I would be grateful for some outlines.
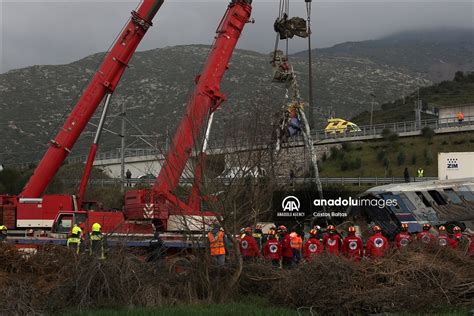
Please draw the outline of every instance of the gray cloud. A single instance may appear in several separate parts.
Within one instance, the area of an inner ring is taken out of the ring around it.
[[[36,0],[22,1],[0,0],[1,21],[0,26],[0,73],[12,69],[38,64],[57,64],[68,63],[94,53],[107,50],[115,37],[128,18],[130,10],[135,8],[139,1],[40,1]],[[314,46],[325,47],[346,41],[354,41],[378,38],[401,30],[437,28],[443,27],[474,28],[474,4],[470,1],[428,1],[422,0],[388,1],[384,0],[372,1],[313,1],[312,11]],[[179,1],[167,0],[155,18],[155,26],[149,30],[138,50],[146,50],[160,47],[184,44],[212,44],[215,29],[226,8],[228,1]],[[278,13],[278,1],[254,0],[253,16],[256,20],[256,24],[248,25],[239,43],[239,48],[267,52],[273,49],[275,37],[273,22]],[[291,15],[306,16],[304,0],[291,0]],[[292,52],[306,49],[306,40],[296,39],[290,42]]]

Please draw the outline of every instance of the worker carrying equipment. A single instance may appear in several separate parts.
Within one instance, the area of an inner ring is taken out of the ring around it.
[[[252,229],[251,227],[247,227],[246,229],[245,227],[245,235],[240,241],[239,246],[241,254],[245,262],[246,261],[251,261],[255,259],[256,258],[261,256],[259,246],[258,248],[257,242],[253,236],[252,235]]]
[[[4,225],[0,225],[0,242],[1,242],[5,241],[8,235],[8,230],[6,226]]]
[[[412,238],[408,231],[408,224],[404,223],[402,223],[400,230],[401,230],[400,233],[399,233],[395,236],[394,243],[395,248],[399,248],[398,249],[406,247],[412,242]]]
[[[277,18],[274,23],[274,30],[279,34],[280,40],[286,39],[290,39],[296,36],[303,38],[308,37],[307,27],[305,19],[299,17],[295,17],[288,19],[288,16],[285,12],[282,17]]]
[[[106,258],[105,249],[106,248],[104,235],[103,235],[101,231],[102,227],[99,223],[94,223],[92,226],[92,231],[89,236],[89,249],[90,255],[92,255],[96,256],[100,259],[104,259]]]
[[[361,238],[357,236],[356,235],[356,227],[352,226],[351,225],[348,229],[348,236],[343,240],[342,247],[342,253],[347,257],[355,260],[356,261],[360,261],[362,257],[363,253],[363,242]]]
[[[317,238],[318,232],[316,229],[312,229],[309,233],[310,237],[305,243],[303,249],[303,256],[306,261],[310,261],[313,257],[323,252],[324,248],[323,244]]]

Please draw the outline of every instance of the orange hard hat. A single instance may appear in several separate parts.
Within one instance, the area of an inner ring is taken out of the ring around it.
[[[401,227],[403,230],[407,230],[408,228],[409,227],[407,223],[402,223]]]
[[[438,230],[441,231],[446,231],[446,227],[444,226],[439,226]]]
[[[377,225],[376,225],[371,229],[375,232],[381,232],[381,227]]]
[[[255,228],[258,229],[262,229],[262,225],[261,224],[257,224]]]
[[[356,227],[355,226],[351,226],[348,228],[348,232],[356,232]]]
[[[318,231],[319,230],[313,229],[311,229],[309,233],[309,234],[315,236],[313,235],[317,235]]]
[[[328,225],[327,228],[328,231],[334,231],[335,230],[335,226],[333,225]]]
[[[461,231],[461,228],[459,226],[455,226],[453,229],[453,231],[459,231],[457,232]]]
[[[430,230],[431,229],[431,225],[427,223],[426,223],[424,224],[423,225],[423,230]]]

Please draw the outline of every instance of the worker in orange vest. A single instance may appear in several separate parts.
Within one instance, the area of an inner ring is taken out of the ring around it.
[[[317,239],[318,232],[316,229],[312,229],[309,233],[310,237],[305,243],[304,245],[303,252],[304,259],[308,261],[313,257],[323,252],[324,248],[323,244],[321,243],[319,239]]]
[[[388,241],[382,234],[380,226],[375,226],[371,229],[373,230],[373,235],[368,239],[366,249],[366,256],[371,258],[375,258],[383,256],[385,252],[388,248]]]
[[[351,225],[348,229],[348,236],[343,240],[342,247],[342,253],[347,257],[355,260],[356,261],[360,261],[362,257],[363,253],[363,243],[362,239],[355,234],[356,232],[356,227],[352,226]]]
[[[462,123],[464,119],[464,116],[462,112],[460,110],[457,114],[457,117],[459,124],[463,124]]]
[[[290,235],[290,244],[292,249],[293,255],[293,262],[297,264],[301,261],[302,253],[301,255],[303,243],[301,236],[297,233],[293,231]]]
[[[214,224],[213,229],[208,232],[208,236],[210,251],[211,256],[219,266],[224,265],[225,263],[225,253],[226,255],[225,246],[225,236],[224,231],[220,228],[219,224]]]

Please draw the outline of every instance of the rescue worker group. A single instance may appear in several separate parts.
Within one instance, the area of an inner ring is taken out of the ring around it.
[[[92,231],[89,235],[87,240],[90,255],[96,256],[100,259],[106,259],[106,240],[103,235],[101,231],[102,226],[98,223],[94,223],[92,226]],[[82,229],[78,226],[74,225],[69,236],[67,240],[67,247],[74,250],[78,255],[85,247],[83,239]]]
[[[289,268],[303,261],[309,261],[321,254],[326,253],[337,256],[342,255],[357,261],[382,257],[390,247],[397,249],[407,249],[412,243],[418,243],[425,246],[459,248],[460,241],[463,237],[460,227],[454,226],[452,234],[448,234],[445,226],[438,227],[437,236],[430,231],[434,228],[429,224],[423,224],[423,231],[416,234],[409,234],[407,224],[402,224],[400,231],[391,243],[383,234],[380,226],[372,226],[372,234],[365,242],[357,235],[355,226],[350,226],[347,231],[347,236],[343,238],[333,225],[328,225],[323,234],[321,227],[315,226],[309,233],[309,237],[305,240],[295,231],[289,232],[284,225],[277,227],[273,226],[269,229],[268,234],[263,234],[261,225],[257,225],[254,230],[250,227],[243,228],[238,236],[240,252],[245,262],[251,262],[259,259],[265,259],[277,268]],[[226,238],[223,229],[216,224],[208,234],[210,254],[214,259],[216,264],[221,265],[225,264],[225,256],[228,248]],[[467,255],[474,255],[474,235],[473,233]]]

